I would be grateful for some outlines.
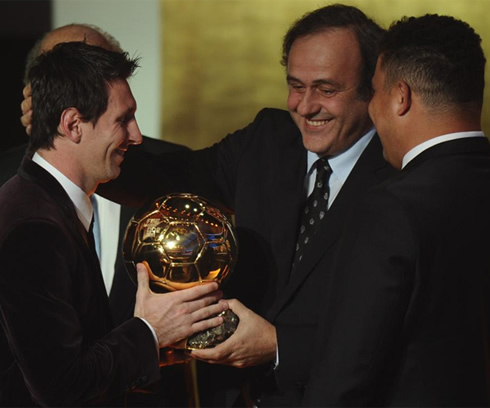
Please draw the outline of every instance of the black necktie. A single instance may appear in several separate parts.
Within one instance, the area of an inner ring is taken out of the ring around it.
[[[317,173],[314,188],[311,194],[308,198],[303,209],[296,247],[294,261],[292,266],[293,268],[301,262],[305,251],[317,230],[319,225],[324,218],[328,207],[329,189],[329,178],[332,173],[331,169],[326,158],[320,158],[314,163]]]
[[[99,215],[98,204],[96,199],[94,195],[91,195],[90,198],[93,208],[93,214],[91,226],[94,242],[96,252],[99,259],[101,259],[101,248],[100,225],[100,220]]]
[[[96,246],[93,230],[94,230],[94,217],[93,217],[88,231],[87,232],[87,237],[89,246],[92,251],[97,255]]]

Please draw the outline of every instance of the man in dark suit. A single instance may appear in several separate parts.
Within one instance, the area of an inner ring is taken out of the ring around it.
[[[118,176],[125,153],[131,145],[141,143],[141,136],[135,118],[136,104],[126,81],[138,64],[125,55],[80,43],[66,43],[39,57],[28,75],[33,89],[35,111],[29,149],[34,155],[24,159],[18,174],[0,188],[0,321],[2,329],[0,333],[0,401],[3,406],[120,404],[127,389],[151,383],[159,378],[158,348],[165,347],[195,332],[220,323],[220,318],[208,318],[226,307],[226,303],[214,303],[220,296],[216,284],[206,285],[171,294],[154,294],[149,290],[147,270],[142,264],[138,266],[138,290],[134,318],[114,328],[101,275],[90,226],[93,212],[89,197],[99,183]]]
[[[299,406],[314,358],[313,345],[318,323],[324,312],[325,282],[331,271],[332,259],[348,210],[369,187],[391,174],[391,168],[382,158],[380,144],[367,111],[371,93],[371,80],[377,56],[377,43],[384,31],[355,7],[335,5],[319,9],[301,18],[287,33],[284,44],[284,59],[289,87],[288,112],[275,109],[265,109],[259,113],[252,124],[230,135],[210,148],[194,152],[180,152],[154,159],[134,152],[129,154],[122,167],[121,178],[101,187],[114,199],[137,205],[165,192],[190,191],[220,202],[234,211],[239,242],[239,257],[236,269],[224,286],[227,296],[236,296],[239,301],[230,301],[230,305],[240,319],[238,330],[225,342],[211,350],[192,351],[192,355],[202,360],[237,367],[258,366],[260,388],[254,387],[254,394],[264,406],[281,405]],[[320,184],[327,184],[331,193],[323,208],[323,221],[304,249],[303,258],[292,267],[303,208],[316,172],[314,162],[320,158],[327,158],[332,174]],[[210,373],[207,377],[210,388],[231,378],[215,377]],[[210,401],[209,405],[225,405],[227,401]]]
[[[325,310],[324,325],[317,349],[318,363],[306,392],[305,406],[489,406],[489,343],[490,257],[490,146],[481,129],[485,61],[479,36],[466,23],[447,16],[427,15],[419,18],[405,18],[392,26],[383,42],[373,82],[375,93],[369,108],[383,144],[385,157],[402,172],[390,180],[372,189],[352,212],[339,246],[340,252],[330,288],[331,297]]]
[[[127,224],[135,212],[134,208],[122,206],[119,210],[119,205],[115,203],[108,203],[103,201],[98,203],[99,207],[104,206],[110,206],[110,211],[119,213],[120,224],[110,227],[116,232],[111,240],[102,237],[102,252],[104,252],[104,243],[108,242],[110,246],[108,251],[113,252],[111,247],[117,248],[112,264],[112,271],[108,269],[103,274],[110,298],[110,302],[114,320],[116,324],[122,323],[132,316],[134,307],[134,296],[136,292],[136,287],[127,274],[121,255],[122,242]],[[83,24],[70,24],[58,28],[46,34],[37,41],[27,57],[25,84],[28,84],[27,75],[34,60],[43,52],[48,51],[57,44],[63,42],[83,41],[91,45],[97,45],[112,51],[123,52],[116,39],[96,26]],[[27,145],[20,145],[0,153],[0,186],[15,175],[24,156],[27,152]],[[159,154],[165,152],[172,152],[186,149],[186,147],[165,141],[142,136],[142,143],[132,148],[152,154]],[[24,94],[29,97],[23,103],[23,109],[29,111],[20,119],[26,127],[26,131],[29,135],[31,131],[31,112],[30,85],[24,89]],[[100,201],[99,196],[95,200]]]
[[[113,319],[115,326],[121,324],[132,317],[135,303],[136,285],[129,277],[122,258],[122,244],[127,226],[136,209],[131,207],[119,205],[94,194],[92,198],[97,202],[98,214],[95,221],[99,223],[100,252],[98,253],[105,285],[108,295]],[[131,395],[131,405],[150,405],[159,404],[175,406],[187,405],[188,401],[186,379],[189,375],[190,367],[179,365],[168,366],[167,352],[161,352],[160,357],[162,366],[160,386],[142,390]],[[34,60],[41,53],[49,50],[59,42],[83,41],[92,45],[97,45],[112,51],[122,52],[119,42],[108,33],[93,25],[81,24],[69,24],[55,29],[48,33],[38,40],[27,56],[25,83],[29,83],[27,75]],[[26,152],[28,145],[21,145],[0,153],[0,185],[15,175]],[[165,141],[143,136],[141,144],[131,148],[153,154],[187,149],[186,147]],[[27,98],[22,104],[22,108],[27,111],[21,119],[29,135],[31,127],[30,123],[32,111],[30,109],[32,99],[30,98],[31,90],[29,84],[24,89],[24,94]],[[172,353],[172,361],[182,361],[182,357]]]

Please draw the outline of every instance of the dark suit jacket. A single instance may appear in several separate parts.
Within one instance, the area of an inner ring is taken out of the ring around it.
[[[131,281],[126,271],[121,255],[122,242],[126,228],[131,218],[136,210],[135,208],[123,206],[121,210],[118,248],[115,266],[114,278],[111,290],[109,302],[112,310],[114,323],[117,325],[124,322],[133,316],[136,288],[135,283]],[[0,186],[16,174],[23,158],[26,153],[27,145],[23,144],[4,151],[0,152]],[[143,136],[143,144],[131,147],[131,150],[146,152],[149,154],[160,154],[164,152],[172,152],[186,149],[184,146]]]
[[[105,193],[122,200],[141,202],[169,192],[190,191],[218,201],[234,212],[239,245],[238,265],[224,286],[227,297],[236,296],[249,307],[267,317],[277,328],[280,359],[279,369],[272,373],[274,383],[267,398],[263,399],[264,405],[298,405],[309,376],[309,370],[313,362],[312,345],[319,317],[323,314],[324,282],[329,273],[332,255],[348,209],[368,187],[391,173],[391,169],[382,158],[379,140],[375,137],[362,155],[334,203],[309,253],[305,254],[301,268],[289,279],[299,220],[299,214],[304,202],[304,180],[306,172],[306,154],[299,131],[287,112],[273,109],[266,109],[260,112],[252,124],[228,136],[216,145],[200,151],[163,155],[156,162],[144,157],[126,156],[121,177],[115,182],[105,186]],[[215,377],[207,375],[209,386],[220,381]],[[226,375],[224,382],[232,378]]]
[[[136,209],[131,207],[121,206],[118,249],[116,258],[114,276],[109,299],[114,325],[117,326],[129,320],[133,315],[135,300],[136,286],[127,273],[121,254],[122,243],[125,230]],[[126,405],[142,406],[163,404],[171,406],[179,406],[187,404],[188,399],[186,395],[187,391],[185,381],[185,367],[179,365],[166,367],[161,370],[161,379],[159,385],[153,384],[148,388],[127,395],[126,400]],[[27,145],[23,144],[0,153],[0,186],[16,174],[27,149]],[[165,152],[172,152],[186,149],[184,146],[143,136],[143,144],[130,148],[138,151],[147,152],[153,154],[159,154]]]
[[[415,158],[394,178],[373,189],[359,204],[349,216],[350,221],[339,244],[341,249],[330,288],[331,296],[324,314],[324,324],[317,348],[318,363],[306,392],[305,406],[488,406],[488,345],[490,255],[490,147],[486,138],[472,138],[446,142],[430,148]]]
[[[88,245],[86,232],[77,217],[74,206],[60,184],[41,167],[26,157],[17,175],[0,188],[0,320],[2,327],[0,335],[0,401],[2,405],[81,405],[121,403],[124,392],[132,387],[156,381],[159,377],[157,354],[153,335],[142,320],[134,318],[114,329],[96,254]]]

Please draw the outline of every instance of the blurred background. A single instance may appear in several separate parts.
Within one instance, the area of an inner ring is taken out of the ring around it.
[[[23,85],[22,80],[26,54],[35,42],[44,32],[69,23],[84,23],[95,24],[114,36],[131,56],[141,56],[141,67],[130,83],[138,104],[137,116],[142,134],[183,144],[195,149],[205,147],[219,140],[228,133],[247,125],[262,107],[285,108],[287,92],[284,67],[280,66],[282,37],[291,23],[308,11],[332,3],[328,1],[310,0],[6,0],[0,0],[0,44],[4,53],[1,66],[1,105],[2,135],[0,139],[0,151],[24,143],[27,139],[19,120]],[[402,16],[435,13],[451,15],[466,21],[481,35],[486,54],[490,56],[490,0],[400,0],[347,0],[339,2],[356,6],[385,27]],[[486,114],[483,121],[484,132],[490,136],[490,115]],[[485,96],[485,107],[489,107],[490,91],[488,87]]]

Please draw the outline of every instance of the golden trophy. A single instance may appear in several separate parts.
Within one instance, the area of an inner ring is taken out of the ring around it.
[[[222,211],[202,197],[185,193],[176,193],[161,197],[148,206],[139,210],[130,221],[125,234],[123,246],[123,258],[132,280],[136,283],[136,263],[147,262],[151,270],[150,279],[150,288],[157,293],[185,289],[201,283],[215,281],[219,283],[229,275],[235,265],[237,256],[237,242],[232,224]],[[216,327],[194,334],[174,348],[198,349],[213,347],[225,340],[234,333],[238,324],[238,317],[230,310],[221,313],[224,318],[224,323]]]

